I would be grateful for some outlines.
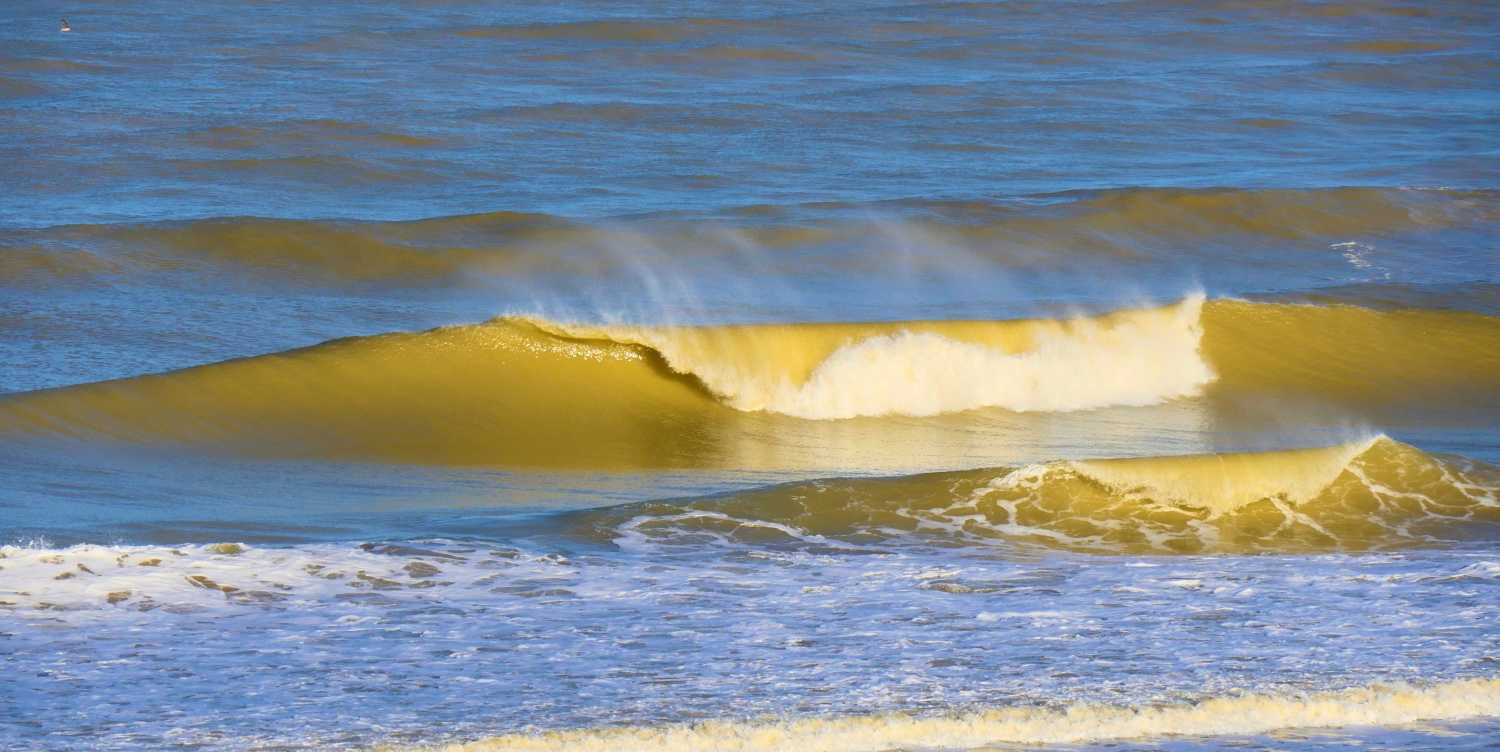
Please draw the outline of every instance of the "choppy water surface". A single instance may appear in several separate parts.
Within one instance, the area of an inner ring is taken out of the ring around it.
[[[9,3],[0,8],[0,712],[0,740],[14,749],[352,749],[467,744],[470,750],[1479,749],[1500,733],[1500,289],[1497,124],[1500,12],[1488,2],[1141,2],[524,4],[452,3]]]

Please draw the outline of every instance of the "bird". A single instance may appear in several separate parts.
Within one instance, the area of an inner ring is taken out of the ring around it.
[[[61,31],[63,32],[67,32],[71,31],[71,27],[70,27],[65,19],[62,20]]]

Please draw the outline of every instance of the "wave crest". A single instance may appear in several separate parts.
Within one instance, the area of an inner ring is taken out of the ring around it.
[[[1015,411],[1074,411],[1120,405],[1141,406],[1194,395],[1215,376],[1200,354],[1202,295],[1194,295],[1173,306],[1067,320],[908,322],[894,324],[676,328],[560,327],[565,334],[641,344],[658,351],[674,370],[697,377],[728,405],[744,411],[766,411],[810,419],[833,419],[889,415],[925,416],[996,406]]]

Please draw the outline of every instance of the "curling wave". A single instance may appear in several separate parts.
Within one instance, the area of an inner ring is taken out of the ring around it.
[[[767,446],[781,441],[792,455],[831,442],[830,431],[864,440],[859,451],[916,441],[913,425],[966,430],[1025,412],[1048,414],[1196,399],[1227,408],[1249,400],[1277,399],[1291,406],[1333,406],[1370,419],[1422,410],[1426,419],[1447,407],[1461,420],[1482,420],[1500,381],[1500,318],[1471,313],[1416,310],[1378,311],[1348,306],[1281,305],[1191,298],[1170,306],[1071,319],[674,327],[590,326],[505,317],[487,323],[332,341],[313,347],[153,375],[0,397],[0,433],[114,442],[216,446],[254,454],[335,457],[430,463],[587,468],[785,466]],[[841,429],[828,419],[858,420]]]

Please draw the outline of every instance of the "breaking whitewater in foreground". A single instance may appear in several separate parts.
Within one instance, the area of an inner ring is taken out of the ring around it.
[[[138,687],[132,699],[87,711],[109,725],[157,706],[198,708],[184,738],[210,739],[220,733],[269,747],[325,736],[319,725],[358,704],[382,706],[380,736],[397,746],[432,743],[426,729],[436,716],[471,740],[462,750],[826,750],[953,749],[1191,735],[1219,738],[1296,728],[1461,720],[1500,712],[1500,686],[1486,671],[1500,645],[1500,603],[1486,598],[1500,583],[1500,561],[1484,550],[1500,536],[1500,470],[1376,437],[1328,447],[1255,453],[1061,462],[905,477],[808,481],[711,496],[467,522],[463,537],[353,544],[5,547],[0,618],[89,635],[58,654],[43,630],[10,631],[4,666],[24,686],[63,676],[80,692],[107,685]],[[871,675],[903,676],[900,694],[873,689]],[[43,692],[26,700],[37,713],[70,696]],[[225,629],[256,636],[252,645],[225,649]],[[336,656],[380,650],[378,667]],[[557,716],[561,695],[577,696],[582,707]],[[516,700],[498,715],[488,699],[498,692]],[[39,673],[22,671],[40,655],[53,655]],[[178,677],[169,693],[154,683],[163,672]],[[1383,608],[1369,609],[1371,585],[1379,586]],[[444,689],[457,683],[477,690],[455,698]],[[540,685],[531,678],[544,669],[558,680]],[[805,698],[788,708],[787,691]]]

